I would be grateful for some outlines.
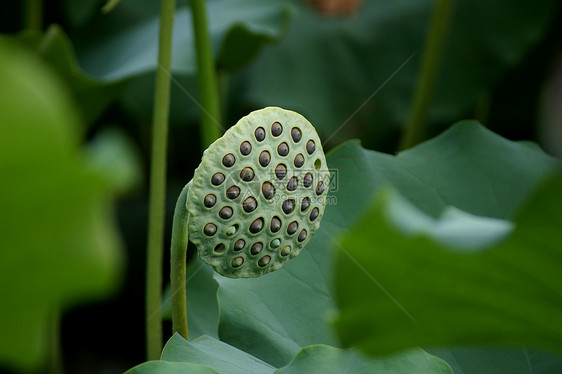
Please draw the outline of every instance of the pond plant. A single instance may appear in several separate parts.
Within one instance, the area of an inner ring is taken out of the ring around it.
[[[217,273],[233,278],[256,277],[278,269],[290,259],[298,255],[319,227],[324,211],[330,183],[329,173],[319,137],[311,124],[299,114],[279,108],[272,107],[252,112],[232,127],[203,153],[203,158],[191,181],[182,190],[175,209],[172,243],[172,265],[171,270],[172,313],[174,329],[187,339],[187,314],[185,298],[186,254],[188,238],[196,245],[201,259],[213,267]]]

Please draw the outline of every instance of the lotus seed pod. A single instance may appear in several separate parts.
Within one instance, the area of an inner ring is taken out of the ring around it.
[[[325,209],[330,177],[320,139],[312,125],[302,116],[294,112],[274,107],[270,107],[250,113],[243,118],[205,151],[200,166],[196,169],[187,200],[189,238],[196,246],[201,259],[214,267],[217,272],[227,277],[256,277],[280,268],[290,259],[298,255],[319,227]]]

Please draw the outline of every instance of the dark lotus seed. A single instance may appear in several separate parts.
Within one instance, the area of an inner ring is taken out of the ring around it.
[[[255,136],[256,140],[260,142],[264,140],[265,138],[265,129],[262,127],[258,127],[255,131]]]
[[[277,136],[281,135],[282,131],[283,131],[282,126],[279,122],[274,122],[271,127],[271,131],[273,136],[277,137]]]
[[[281,180],[286,176],[287,170],[286,166],[283,164],[279,164],[276,166],[275,173],[276,177],[280,180]]]
[[[299,129],[295,127],[294,126],[291,130],[291,135],[294,142],[297,143],[301,140],[301,133]]]
[[[299,168],[303,166],[304,164],[304,156],[302,154],[298,154],[295,156],[294,163],[295,167]]]
[[[287,228],[287,234],[292,235],[297,232],[298,227],[298,223],[295,221],[294,221],[290,223]]]
[[[298,242],[302,242],[306,239],[307,235],[307,232],[304,228],[299,234],[298,238]]]
[[[307,173],[303,178],[303,186],[307,188],[311,186],[313,181],[313,177],[311,173]]]
[[[257,202],[255,198],[251,196],[247,198],[246,198],[243,203],[243,207],[244,211],[249,213],[250,212],[254,211],[257,207]]]
[[[267,255],[259,259],[258,264],[260,267],[264,267],[268,265],[270,263],[271,259],[271,257]]]
[[[294,200],[288,199],[289,200],[285,200],[282,205],[282,210],[283,210],[285,214],[289,214],[293,212],[294,208]]]
[[[227,189],[226,194],[229,199],[236,199],[240,194],[240,188],[236,186],[232,186]]]
[[[249,231],[254,234],[259,232],[262,230],[264,222],[263,218],[260,217],[253,221],[251,225],[250,226]]]
[[[262,185],[262,193],[265,198],[265,199],[269,200],[272,199],[275,193],[275,189],[273,185],[269,182],[264,182]]]
[[[235,242],[234,246],[234,250],[237,251],[239,251],[243,249],[246,243],[245,242],[243,239],[239,239]]]
[[[248,182],[253,180],[255,175],[255,174],[253,169],[249,167],[246,167],[242,169],[240,173],[240,178],[244,181]]]
[[[240,146],[240,152],[241,154],[246,156],[250,154],[252,149],[252,148],[251,144],[247,141],[244,141]]]
[[[236,257],[232,259],[231,264],[232,267],[237,268],[243,265],[244,261],[244,258],[242,257]]]
[[[269,152],[267,151],[262,151],[260,154],[259,158],[259,162],[261,166],[266,167],[270,163],[271,157]]]
[[[281,256],[285,256],[289,255],[289,254],[291,251],[291,247],[289,245],[285,246],[280,252]]]
[[[232,153],[228,153],[230,154],[227,154],[223,157],[222,162],[225,167],[231,167],[234,165],[236,160],[234,155]]]
[[[283,142],[282,144],[281,142],[277,148],[277,151],[280,156],[287,156],[289,152],[289,148],[287,143]]]
[[[280,230],[281,224],[281,220],[277,217],[276,216],[271,219],[270,230],[274,233],[278,232]]]
[[[322,181],[320,181],[317,186],[316,190],[316,194],[319,195],[321,195],[324,191],[324,185]]]
[[[222,243],[220,243],[215,246],[214,251],[215,253],[220,254],[224,253],[226,249],[226,246]]]
[[[227,206],[226,206],[222,208],[221,209],[219,212],[219,216],[224,219],[228,219],[232,217],[233,213],[233,209],[231,207]]]
[[[313,140],[309,140],[306,145],[306,149],[308,154],[311,155],[314,153],[315,149],[315,144]]]
[[[213,185],[218,186],[220,185],[224,182],[225,178],[224,174],[217,172],[212,177],[211,182]]]
[[[319,214],[319,212],[318,208],[315,207],[311,212],[310,215],[310,220],[312,221],[316,220]]]
[[[287,189],[288,191],[292,191],[296,190],[298,183],[298,181],[296,177],[292,177],[287,184]]]
[[[308,197],[306,197],[302,200],[301,205],[301,212],[305,212],[309,207],[310,205],[310,201]]]
[[[257,242],[253,244],[250,251],[252,255],[256,255],[260,253],[261,252],[263,248],[263,244],[261,242]]]
[[[204,201],[204,205],[208,208],[209,208],[213,207],[216,203],[216,196],[212,194],[209,194],[205,196]]]
[[[209,236],[213,236],[216,232],[217,231],[217,227],[215,224],[211,223],[207,223],[204,227],[204,231],[205,235]]]

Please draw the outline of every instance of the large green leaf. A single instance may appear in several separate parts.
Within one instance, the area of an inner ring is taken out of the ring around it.
[[[434,350],[433,353],[446,360],[450,365],[456,374],[502,374],[506,373],[513,374],[550,374],[562,371],[562,357],[554,354],[525,348],[502,348],[486,346],[486,347],[453,348]]]
[[[350,227],[374,190],[386,185],[392,185],[427,213],[436,216],[447,206],[452,205],[475,214],[499,218],[509,217],[539,179],[552,169],[556,161],[530,143],[516,143],[503,139],[473,122],[462,122],[442,135],[415,148],[395,156],[364,150],[356,143],[345,144],[332,152],[327,161],[334,174],[333,196],[327,209],[320,229],[300,256],[278,271],[257,279],[233,280],[216,276],[220,286],[219,291],[220,318],[219,335],[222,340],[277,366],[286,364],[302,347],[312,344],[336,344],[332,331],[326,327],[326,318],[336,310],[331,290],[332,250],[335,234]]]
[[[562,293],[559,286],[562,269],[562,233],[559,226],[562,221],[562,174],[558,174],[542,184],[517,215],[514,232],[505,240],[469,254],[458,250],[450,244],[421,235],[404,234],[398,230],[389,218],[391,210],[415,208],[393,203],[393,194],[380,195],[349,234],[345,235],[337,246],[347,252],[339,257],[336,287],[341,313],[336,325],[343,343],[356,345],[371,353],[386,353],[410,346],[493,344],[528,345],[562,351]],[[384,293],[372,283],[371,278],[384,287]],[[362,267],[363,272],[357,272],[357,263]]]
[[[108,81],[118,80],[156,70],[157,63],[158,19],[157,15],[132,22],[124,22],[120,7],[126,4],[122,4],[105,17],[86,24],[81,36],[76,37],[75,42],[81,67],[91,76]],[[264,44],[278,39],[283,35],[290,16],[290,9],[280,1],[266,2],[258,0],[216,0],[208,3],[209,29],[218,66],[229,69],[238,68],[254,57]],[[190,10],[184,7],[177,10],[175,15],[173,43],[172,72],[182,74],[193,74],[196,70],[195,55]],[[93,27],[100,30],[101,34],[93,35],[88,31]]]
[[[265,362],[258,359],[247,353],[218,340],[207,336],[203,336],[192,342],[188,342],[176,333],[168,342],[165,347],[162,356],[162,360],[177,362],[189,362],[208,365],[222,373],[243,374],[250,374],[273,373],[275,368]]]
[[[345,350],[324,345],[316,345],[303,348],[287,366],[278,369],[252,356],[245,352],[213,338],[204,336],[190,342],[176,334],[167,343],[162,355],[161,367],[156,362],[149,368],[143,365],[135,369],[144,368],[146,373],[160,373],[160,367],[165,368],[168,362],[185,363],[205,365],[225,374],[315,373],[336,374],[347,372],[354,373],[398,374],[415,372],[421,374],[427,373],[438,374],[452,374],[451,370],[445,362],[434,357],[419,349],[381,359],[368,358],[351,350]],[[127,373],[135,373],[139,372],[133,369]]]
[[[6,39],[0,38],[0,82],[0,172],[1,176],[0,195],[1,219],[0,232],[0,297],[2,304],[0,311],[0,363],[19,368],[31,369],[43,364],[49,345],[48,333],[52,321],[61,309],[81,301],[97,298],[118,286],[121,261],[120,244],[114,225],[110,203],[113,194],[106,178],[90,167],[90,163],[79,149],[80,124],[76,109],[71,103],[63,86],[50,71],[25,49]]]
[[[257,106],[277,105],[295,110],[303,114],[319,127],[320,135],[338,145],[342,139],[359,136],[382,147],[386,147],[406,121],[410,109],[412,93],[420,63],[427,25],[434,1],[428,0],[415,1],[403,0],[394,1],[374,0],[365,1],[354,17],[333,19],[316,14],[304,6],[300,10],[286,37],[280,43],[265,50],[233,89],[233,98]],[[428,119],[431,123],[448,124],[465,117],[472,110],[482,93],[488,91],[538,43],[552,24],[561,2],[555,0],[546,0],[539,3],[503,0],[455,0],[454,13],[433,101]],[[345,123],[345,131],[339,131]]]
[[[191,363],[181,362],[155,361],[149,361],[133,368],[127,371],[125,374],[219,374],[219,372],[205,365],[200,365]]]
[[[453,373],[448,365],[432,356],[420,349],[410,351],[396,355],[378,359],[379,360],[369,359],[351,350],[345,350],[324,345],[307,346],[301,350],[290,364],[276,371],[275,374],[324,373],[331,373],[335,374],[344,373],[365,373],[388,374],[409,374],[413,373],[422,374],[426,373],[445,374]]]

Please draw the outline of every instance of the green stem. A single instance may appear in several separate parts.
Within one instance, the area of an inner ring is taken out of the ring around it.
[[[188,242],[188,233],[187,226],[189,218],[186,205],[189,190],[191,183],[190,181],[183,189],[180,194],[177,201],[174,214],[173,223],[171,245],[171,267],[170,271],[171,281],[171,299],[172,321],[173,332],[177,332],[186,339],[188,339],[187,310],[186,299],[186,253]]]
[[[412,107],[408,123],[403,134],[400,142],[399,149],[402,150],[409,148],[417,144],[423,140],[425,135],[425,122],[434,91],[436,81],[440,65],[446,37],[452,13],[452,0],[435,0],[435,2],[423,54],[422,61],[414,94]]]
[[[166,156],[170,94],[170,80],[172,35],[174,18],[175,0],[162,0],[161,5],[158,56],[158,67],[156,71],[152,140],[148,230],[146,281],[146,333],[147,355],[148,360],[159,359],[162,346],[161,305],[163,240],[165,212]]]
[[[26,29],[34,30],[39,31],[42,29],[42,23],[43,5],[42,0],[26,0],[25,4],[24,25]]]
[[[206,148],[220,136],[221,130],[221,121],[217,77],[209,34],[207,20],[206,9],[204,0],[191,0],[191,10],[197,62],[197,75],[201,104],[203,113],[201,117],[200,128],[202,148]]]

